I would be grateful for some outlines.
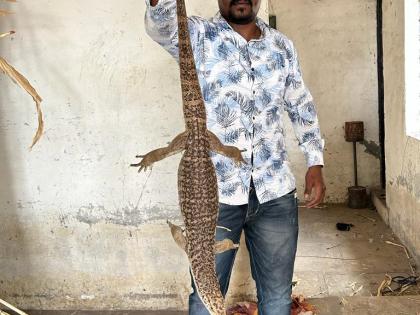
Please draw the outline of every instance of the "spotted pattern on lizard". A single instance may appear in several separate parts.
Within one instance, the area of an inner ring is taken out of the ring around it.
[[[179,227],[170,224],[175,240],[186,252],[189,259],[192,274],[199,296],[211,315],[226,315],[225,307],[215,269],[215,253],[236,247],[232,242],[215,242],[215,238],[219,207],[217,179],[214,166],[209,154],[212,151],[230,157],[237,163],[244,163],[240,150],[236,147],[223,145],[217,137],[207,129],[205,106],[198,79],[189,35],[186,11],[184,0],[177,0],[177,7],[179,54],[180,77],[183,101],[183,110],[186,130],[177,136],[168,146],[154,150],[145,155],[137,155],[143,160],[131,166],[139,167],[139,172],[151,167],[153,163],[171,155],[184,151],[181,160],[178,171],[178,182],[179,202],[185,226],[185,232],[181,234]]]

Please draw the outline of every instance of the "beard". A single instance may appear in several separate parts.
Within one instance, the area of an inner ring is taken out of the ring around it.
[[[246,0],[246,1],[249,5],[249,9],[245,8],[241,8],[239,9],[235,7],[239,2],[239,0],[232,0],[230,4],[230,7],[228,13],[227,20],[232,23],[237,24],[243,25],[248,24],[254,21],[256,16],[256,15],[253,10],[253,5],[251,0]]]

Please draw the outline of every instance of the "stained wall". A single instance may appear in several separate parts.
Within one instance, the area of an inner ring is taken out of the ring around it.
[[[28,77],[44,99],[45,133],[39,144],[29,153],[28,147],[36,127],[35,109],[31,99],[5,76],[0,76],[0,296],[24,308],[63,309],[104,308],[158,308],[185,309],[189,286],[188,266],[186,258],[173,242],[165,222],[169,219],[179,221],[176,186],[176,172],[179,156],[173,156],[155,166],[151,173],[139,174],[128,165],[136,161],[134,156],[165,144],[183,130],[177,63],[145,34],[143,25],[144,3],[139,0],[93,0],[56,1],[41,0],[2,4],[16,14],[0,20],[1,30],[16,29],[16,35],[0,41],[0,52],[19,70]],[[325,175],[328,188],[328,201],[339,202],[345,201],[346,189],[352,182],[352,146],[344,141],[343,123],[348,120],[365,120],[367,145],[359,145],[360,182],[366,185],[377,185],[379,163],[375,151],[377,146],[376,31],[374,1],[321,1],[285,0],[268,8],[264,1],[261,14],[265,19],[269,12],[277,14],[279,28],[296,42],[305,78],[318,104],[322,131],[327,142]],[[233,297],[254,294],[245,251],[239,255],[231,290]],[[302,154],[298,150],[289,127],[290,154],[301,191],[305,169]],[[187,1],[190,13],[209,17],[216,12],[217,2]]]

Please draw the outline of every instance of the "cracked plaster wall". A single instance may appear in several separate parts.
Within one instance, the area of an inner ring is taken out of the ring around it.
[[[14,15],[0,20],[0,28],[18,30],[12,38],[0,41],[0,49],[3,55],[29,78],[42,96],[46,127],[44,136],[31,153],[27,149],[35,129],[35,113],[31,99],[6,78],[0,76],[0,263],[0,296],[24,308],[62,309],[157,308],[185,309],[189,290],[188,264],[185,257],[172,241],[165,223],[166,219],[179,220],[176,186],[176,173],[179,156],[168,158],[154,167],[153,172],[139,175],[127,165],[135,161],[134,156],[165,144],[183,129],[177,66],[170,56],[147,37],[143,28],[144,1],[90,0],[58,1],[40,0],[4,4]],[[377,116],[375,52],[375,17],[373,1],[283,1],[283,7],[274,6],[270,9],[277,14],[279,27],[296,42],[299,51],[306,80],[318,104],[323,132],[327,141],[326,168],[329,201],[344,201],[346,188],[352,181],[352,160],[351,145],[344,142],[343,123],[347,120],[365,120],[367,140],[371,151],[377,141]],[[246,251],[240,250],[232,281],[231,299],[254,294]],[[378,159],[359,146],[361,183],[367,185],[378,184]],[[217,1],[206,3],[187,1],[190,13],[209,17],[216,11]],[[290,136],[290,151],[300,188],[303,182],[303,157]],[[262,16],[269,15],[265,1],[262,6]]]
[[[276,14],[278,29],[292,39],[297,48],[305,82],[314,97],[318,112],[322,134],[326,141],[324,173],[327,187],[327,202],[344,202],[347,197],[347,187],[354,185],[352,144],[344,141],[344,122],[349,121],[364,121],[365,131],[365,141],[357,144],[359,185],[372,187],[380,185],[379,164],[379,145],[376,37],[376,0],[322,0],[318,1],[296,0],[286,0],[278,1],[272,0],[270,10]],[[293,132],[289,126],[287,130],[289,135],[288,143],[293,169],[298,181],[298,190],[302,193],[304,189],[305,163],[293,138]]]
[[[0,297],[23,308],[48,309],[159,309],[164,308],[185,309],[189,290],[188,264],[185,255],[177,248],[170,235],[166,220],[179,221],[176,178],[179,156],[171,157],[155,166],[152,173],[137,174],[137,170],[129,167],[136,155],[164,145],[183,129],[179,74],[175,61],[145,34],[143,22],[145,6],[143,0],[92,0],[58,1],[41,0],[2,3],[2,7],[16,13],[0,20],[0,30],[16,29],[16,35],[0,41],[0,51],[6,59],[30,79],[44,100],[45,135],[30,153],[27,149],[37,126],[33,101],[8,79],[0,75]],[[209,16],[216,12],[217,3],[187,2],[191,14]],[[239,273],[249,273],[247,264],[240,261],[246,259],[244,251],[239,257]],[[253,292],[251,288],[241,285],[249,277],[232,282],[243,287],[236,294]],[[262,6],[262,17],[267,15],[265,1]]]
[[[404,53],[404,1],[397,1],[385,0],[383,4],[384,18],[384,62],[385,98],[386,172],[387,182],[386,186],[387,200],[389,211],[389,223],[394,232],[399,236],[420,262],[420,240],[419,236],[420,216],[420,140],[407,136],[405,130],[405,85],[404,68],[405,64]]]

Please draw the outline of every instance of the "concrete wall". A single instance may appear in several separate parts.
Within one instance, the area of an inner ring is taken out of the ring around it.
[[[136,161],[134,156],[165,144],[184,129],[180,97],[179,73],[176,64],[166,52],[148,38],[144,31],[143,20],[145,6],[142,0],[115,1],[92,0],[58,1],[41,0],[1,4],[15,13],[12,17],[1,18],[0,30],[16,29],[17,34],[10,39],[0,41],[0,52],[30,79],[44,99],[45,135],[31,153],[27,150],[36,127],[35,109],[31,99],[8,79],[0,75],[0,296],[25,308],[186,308],[186,297],[189,292],[188,264],[186,258],[173,242],[165,219],[180,219],[177,202],[176,177],[179,155],[157,164],[152,173],[139,174],[128,165]],[[190,14],[210,16],[216,12],[217,2],[206,4],[189,1]],[[265,2],[262,8],[262,15],[267,15]]]
[[[305,81],[314,97],[317,106],[322,132],[326,140],[325,166],[325,175],[327,187],[327,200],[333,202],[343,202],[346,198],[347,187],[353,185],[353,156],[351,143],[345,142],[343,125],[347,121],[356,121],[360,120],[365,122],[365,143],[357,145],[359,168],[359,184],[370,187],[379,185],[378,111],[376,53],[376,0],[328,0],[318,1],[296,0],[283,0],[281,1],[272,1],[271,9],[277,16],[278,29],[292,39],[297,47]],[[303,190],[302,180],[306,169],[301,155],[291,139],[289,145],[295,173],[300,181],[299,188]]]
[[[384,66],[385,88],[386,168],[387,186],[386,184],[387,202],[389,210],[389,224],[393,230],[420,260],[420,241],[418,229],[420,223],[420,140],[406,136],[405,125],[405,108],[404,45],[404,1],[397,1],[385,0],[383,4],[384,18]]]
[[[165,223],[166,219],[179,220],[176,186],[176,172],[179,156],[172,157],[156,165],[151,173],[138,175],[129,165],[137,154],[146,152],[170,140],[183,129],[177,65],[169,56],[146,36],[143,26],[144,5],[142,0],[126,0],[123,5],[117,0],[63,1],[40,0],[1,4],[16,12],[12,17],[1,18],[0,30],[16,29],[18,33],[10,39],[0,41],[0,52],[30,79],[43,98],[46,127],[45,135],[30,154],[27,149],[35,129],[35,111],[31,99],[5,77],[0,76],[0,296],[24,308],[186,308],[186,298],[189,292],[188,264],[185,257],[172,241]],[[323,132],[327,141],[326,172],[330,201],[344,201],[346,188],[352,182],[351,145],[344,142],[342,126],[345,120],[362,119],[366,121],[368,141],[377,141],[375,58],[375,25],[373,1],[332,1],[312,3],[295,1],[282,1],[284,6],[271,9],[279,15],[279,25],[296,43],[300,53],[306,80],[317,100]],[[231,292],[236,296],[254,293],[245,250],[240,250]],[[376,184],[378,180],[378,163],[375,157],[359,150],[362,184]],[[191,14],[210,16],[216,11],[217,1],[206,3],[188,0]],[[291,153],[301,188],[304,174],[302,154],[293,148]],[[265,2],[262,8],[262,15],[268,14]]]

